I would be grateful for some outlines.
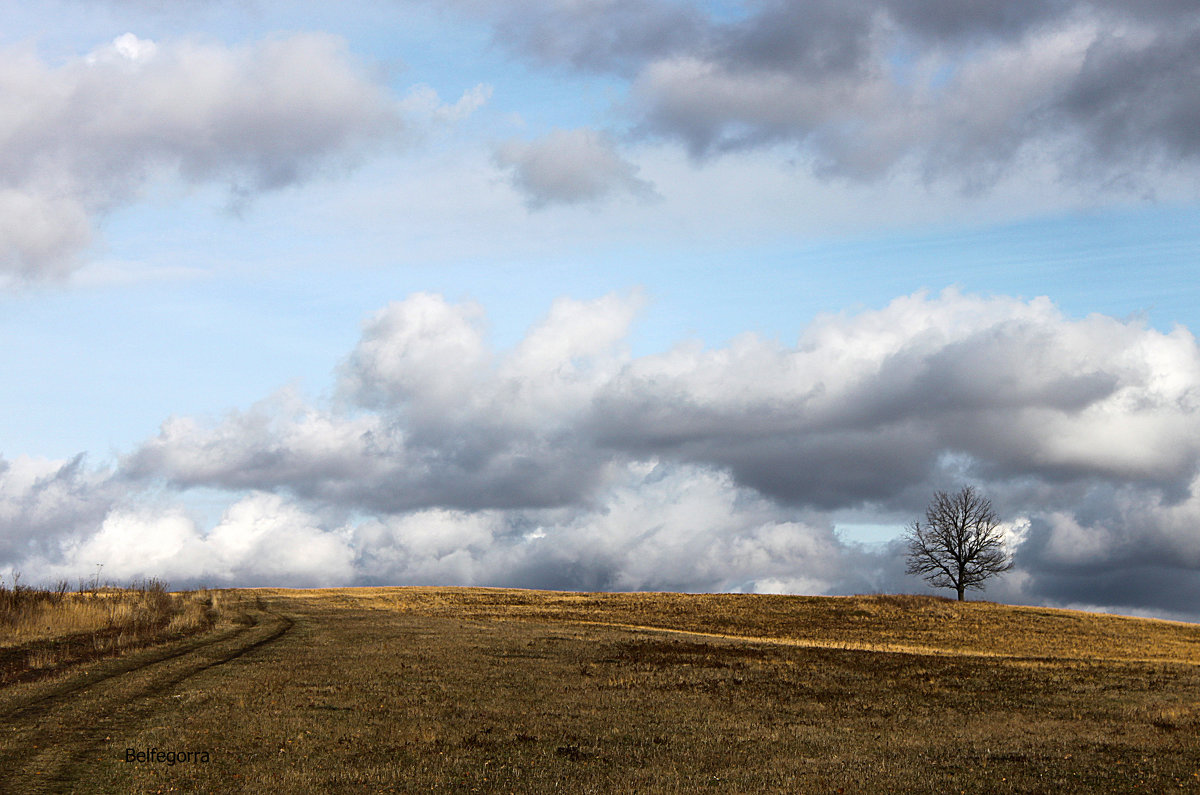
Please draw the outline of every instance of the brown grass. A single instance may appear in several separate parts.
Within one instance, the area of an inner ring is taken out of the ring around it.
[[[12,697],[46,714],[17,713],[12,734],[0,738],[0,780],[21,781],[52,772],[61,791],[334,792],[708,792],[1067,792],[1200,791],[1200,625],[916,597],[869,596],[836,598],[657,594],[583,594],[481,589],[406,588],[239,592],[292,628],[226,664],[197,661],[188,677],[153,677],[153,665],[110,681],[120,698],[86,687],[51,708],[38,683]],[[124,761],[125,748],[207,750],[209,762],[172,765]],[[47,725],[62,725],[61,748],[30,761],[19,737],[44,737]]]
[[[364,588],[282,592],[291,597],[370,609],[487,620],[521,620],[662,630],[801,646],[946,655],[996,656],[1029,659],[1078,659],[1122,661],[1168,661],[1200,663],[1200,627],[1190,624],[1054,609],[956,601],[934,595],[871,595],[828,597],[721,594],[540,592],[510,589],[464,588]]]
[[[0,684],[35,678],[81,661],[123,652],[172,638],[182,637],[211,628],[220,614],[220,594],[207,591],[171,593],[161,581],[148,580],[123,588],[97,584],[81,585],[78,591],[69,592],[64,582],[53,589],[40,589],[21,585],[17,576],[10,582],[0,581]]]

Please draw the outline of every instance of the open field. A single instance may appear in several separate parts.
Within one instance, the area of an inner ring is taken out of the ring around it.
[[[82,663],[59,675],[0,688],[0,779],[17,791],[162,792],[478,791],[483,792],[993,792],[1200,791],[1200,626],[918,597],[823,598],[721,595],[551,593],[492,589],[407,588],[225,592],[246,620],[109,659]]]

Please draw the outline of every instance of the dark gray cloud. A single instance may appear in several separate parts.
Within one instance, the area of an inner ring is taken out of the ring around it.
[[[539,0],[518,0],[514,2],[494,3],[481,0],[455,0],[455,5],[493,20],[497,40],[508,46],[514,46],[540,61],[551,64],[565,64],[581,69],[631,74],[641,67],[649,53],[666,54],[685,51],[706,35],[708,24],[701,11],[686,3],[655,0],[596,0],[592,2],[543,2]]]
[[[953,0],[887,0],[879,4],[903,31],[935,44],[960,41],[971,42],[984,38],[1016,39],[1035,28],[1061,18],[1070,12],[1074,3],[1070,0],[985,0],[981,2],[964,3]]]
[[[712,47],[692,48],[691,55],[709,51],[713,60],[737,66],[747,72],[802,74],[814,79],[825,75],[853,73],[869,65],[872,47],[873,10],[868,5],[837,2],[833,0],[813,0],[803,3],[776,0],[758,4],[747,18],[721,25],[714,25],[709,39]]]
[[[974,189],[983,188],[1009,170],[1051,166],[1071,180],[1148,190],[1161,169],[1195,168],[1197,155],[1197,60],[1200,14],[1194,2],[1121,3],[1110,0],[1068,0],[964,3],[953,0],[877,0],[871,3],[759,1],[747,4],[743,14],[717,17],[696,4],[660,0],[579,3],[459,4],[492,20],[498,40],[539,62],[627,77],[632,127],[641,133],[679,141],[697,158],[727,151],[779,144],[796,145],[820,174],[873,180],[900,168],[913,168],[928,179],[948,179]]]
[[[1092,149],[1103,157],[1136,163],[1138,157],[1162,157],[1169,161],[1190,160],[1200,155],[1200,99],[1194,87],[1200,82],[1200,25],[1184,25],[1156,34],[1150,42],[1142,36],[1106,33],[1098,37],[1089,47],[1076,80],[1068,87],[1055,109],[1086,132]],[[1158,146],[1148,149],[1147,142],[1154,142]],[[1193,8],[1193,16],[1200,16],[1200,10]]]
[[[528,206],[532,209],[539,209],[552,204],[572,204],[591,203],[615,194],[627,194],[645,200],[654,198],[656,194],[653,185],[637,176],[638,168],[620,156],[612,139],[601,133],[586,129],[557,130],[536,141],[509,141],[496,148],[495,157],[496,164],[510,170],[513,186],[526,196]]]
[[[132,477],[147,478],[167,474],[178,487],[207,486],[230,490],[284,490],[305,499],[388,514],[439,505],[468,510],[543,507],[577,504],[588,498],[607,462],[593,450],[578,450],[578,439],[558,438],[555,433],[500,426],[480,420],[457,424],[452,432],[422,426],[407,434],[396,421],[376,417],[354,420],[337,417],[284,415],[265,417],[274,408],[268,404],[246,414],[233,413],[213,428],[181,420],[165,423],[160,433],[123,462],[124,471]]]
[[[1120,604],[1144,610],[1167,608],[1196,619],[1196,599],[1200,594],[1200,539],[1194,531],[1200,516],[1200,480],[1195,480],[1186,493],[1172,497],[1159,490],[1126,484],[1093,484],[1075,502],[1033,517],[1016,563],[1028,574],[1024,589],[1029,599],[1065,604]]]
[[[83,533],[93,531],[125,492],[109,472],[89,469],[82,455],[66,461],[51,461],[21,457],[14,460],[0,459],[0,567],[34,556],[55,555],[64,541],[68,543]]]

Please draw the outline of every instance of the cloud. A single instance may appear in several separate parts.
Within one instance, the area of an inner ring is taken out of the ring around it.
[[[88,469],[82,455],[67,461],[36,459],[22,456],[10,461],[0,458],[0,567],[7,563],[9,567],[31,556],[52,554],[64,540],[94,530],[121,497],[124,491],[108,471]]]
[[[1200,596],[1200,540],[1195,531],[1200,515],[1200,476],[1191,481],[1181,495],[1172,496],[1131,484],[1092,484],[1070,504],[1033,517],[1017,563],[1028,573],[1024,589],[1029,597],[1064,604],[1094,605],[1121,604],[1152,613],[1165,607],[1190,620],[1196,620],[1195,599]]]
[[[1200,156],[1200,101],[1192,87],[1200,71],[1200,26],[1179,25],[1164,21],[1164,31],[1139,30],[1103,33],[1092,41],[1076,77],[1055,107],[1060,115],[1085,130],[1091,150],[1100,156],[1134,164],[1146,158],[1163,158],[1168,162],[1191,161]]]
[[[390,404],[428,401],[428,408],[441,414],[454,403],[469,399],[478,373],[491,364],[480,323],[484,310],[476,304],[449,305],[439,294],[417,293],[401,302],[394,302],[369,320],[345,370],[343,388],[365,407],[378,407]]]
[[[662,53],[694,46],[695,40],[704,34],[706,21],[700,11],[687,4],[654,0],[593,0],[589,2],[546,2],[527,0],[499,4],[477,0],[455,0],[458,6],[493,20],[498,41],[518,48],[543,63],[568,64],[575,68],[622,73],[634,72],[650,53]]]
[[[948,0],[876,0],[870,3],[758,1],[732,13],[668,0],[614,0],[583,3],[458,4],[491,21],[497,39],[536,62],[619,77],[630,87],[624,107],[635,132],[681,142],[695,158],[709,158],[733,151],[791,144],[819,174],[872,182],[902,170],[974,190],[985,189],[1007,172],[1055,167],[1060,178],[1116,190],[1152,190],[1156,176],[1184,166],[1195,180],[1198,104],[1193,90],[1200,26],[1189,4],[1174,1],[1129,4],[1098,0],[961,3]]]
[[[338,38],[320,34],[298,34],[232,47],[186,40],[155,43],[127,33],[93,52],[58,65],[46,64],[26,48],[0,50],[0,248],[0,273],[18,281],[60,277],[77,266],[78,255],[92,238],[97,221],[114,208],[133,202],[151,181],[171,175],[193,184],[225,184],[237,200],[302,182],[319,174],[351,166],[371,149],[399,142],[403,127],[398,103],[351,58]]]
[[[841,545],[826,520],[782,515],[774,505],[736,486],[726,475],[704,468],[648,463],[626,467],[604,491],[595,508],[573,511],[467,512],[434,509],[366,522],[355,530],[355,545],[365,551],[362,573],[371,582],[490,584],[591,590],[792,591],[821,592],[843,588],[870,590],[887,563]]]
[[[318,410],[287,394],[211,426],[178,417],[123,463],[130,474],[167,476],[182,484],[264,489],[291,486],[304,496],[369,501],[376,507],[543,507],[585,501],[610,462],[656,458],[728,470],[739,482],[783,503],[833,509],[906,499],[909,490],[937,480],[966,459],[976,475],[993,479],[1034,477],[1050,481],[1137,482],[1173,495],[1187,494],[1200,454],[1200,352],[1192,335],[1181,327],[1167,334],[1101,315],[1068,320],[1046,299],[979,298],[948,291],[933,299],[921,293],[897,299],[882,310],[819,319],[793,347],[746,334],[717,349],[685,344],[663,353],[632,359],[622,343],[642,299],[613,295],[590,302],[560,301],[520,344],[503,354],[487,347],[478,306],[450,304],[437,295],[417,294],[374,315],[340,374],[345,411]]]
[[[123,582],[156,576],[175,587],[275,585],[301,587],[382,584],[494,585],[599,590],[684,590],[757,592],[875,590],[894,584],[901,565],[883,556],[843,545],[823,516],[783,515],[768,501],[735,485],[727,475],[703,468],[647,463],[623,467],[592,508],[472,511],[436,508],[345,521],[333,513],[308,510],[280,495],[252,492],[234,501],[212,527],[204,528],[180,507],[117,504],[91,526],[64,533],[54,547],[16,556],[17,569],[42,581],[85,579],[98,571],[103,581]]]
[[[77,254],[91,242],[93,235],[92,222],[87,210],[79,201],[69,198],[33,194],[25,190],[3,188],[0,192],[0,277],[7,271],[22,279],[61,278],[77,266]]]
[[[641,299],[637,294],[606,297],[593,302],[562,300],[508,357],[495,356],[485,345],[479,307],[451,305],[438,295],[418,294],[384,308],[367,322],[362,338],[343,369],[339,392],[367,413],[318,411],[287,392],[213,425],[176,417],[163,424],[160,434],[123,461],[124,472],[136,477],[166,476],[179,485],[272,490],[284,485],[302,497],[387,512],[435,506],[465,509],[543,507],[577,503],[604,479],[610,455],[587,446],[576,430],[599,384],[610,378],[623,356],[619,345]]]
[[[607,444],[629,452],[652,453],[729,468],[741,482],[783,501],[839,508],[864,500],[889,501],[939,478],[948,454],[967,455],[977,473],[999,478],[1028,474],[1050,479],[1137,479],[1174,492],[1187,488],[1200,451],[1200,438],[1195,431],[1200,362],[1194,338],[1183,328],[1166,335],[1104,316],[1069,322],[1046,300],[983,299],[949,292],[934,300],[921,295],[898,299],[881,311],[817,321],[793,349],[746,335],[723,349],[705,351],[693,345],[633,362],[596,397],[596,436]]]
[[[453,105],[442,102],[436,90],[424,84],[413,87],[401,103],[402,110],[413,116],[422,116],[435,123],[446,124],[461,122],[489,101],[493,90],[490,85],[480,83],[468,90]]]
[[[1193,531],[1200,511],[1200,347],[1185,328],[1165,333],[1106,316],[1066,317],[1047,299],[986,298],[949,291],[900,297],[883,309],[817,318],[792,346],[746,334],[718,348],[686,343],[658,354],[633,357],[624,341],[644,302],[636,292],[585,301],[562,299],[511,349],[489,344],[483,308],[421,293],[388,305],[365,321],[361,338],[338,372],[336,399],[321,407],[288,390],[223,419],[170,418],[156,436],[120,461],[118,475],[86,472],[78,462],[24,463],[0,482],[7,501],[6,560],[56,572],[111,559],[114,572],[171,571],[173,576],[224,583],[455,583],[577,588],[853,592],[921,587],[904,579],[899,547],[862,548],[842,541],[833,531],[843,521],[901,526],[921,513],[932,492],[970,482],[989,495],[1011,527],[1019,568],[988,592],[1008,601],[1113,606],[1194,614],[1194,606],[1151,582],[1188,583],[1200,572],[1200,550]],[[170,506],[152,514],[144,497],[165,485],[185,491],[196,486],[228,492],[235,503],[209,531]],[[137,534],[163,540],[143,553],[124,552]],[[289,555],[300,548],[320,551],[319,557]]]
[[[353,552],[344,533],[320,527],[317,518],[277,496],[254,493],[232,504],[214,527],[203,533],[183,511],[126,507],[113,510],[94,532],[65,544],[56,560],[43,562],[41,569],[64,576],[103,564],[101,576],[119,583],[152,577],[165,580],[175,586],[279,585],[301,587],[334,586],[354,581]]]
[[[617,193],[627,193],[643,200],[657,197],[653,184],[637,177],[638,168],[620,156],[613,141],[601,133],[583,128],[572,130],[555,130],[542,138],[531,142],[511,140],[499,146],[494,154],[497,164],[511,171],[512,185],[525,196],[530,209],[539,209],[552,204],[577,204],[595,201]]]

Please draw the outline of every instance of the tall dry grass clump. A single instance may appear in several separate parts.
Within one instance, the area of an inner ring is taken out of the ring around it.
[[[219,596],[207,590],[172,593],[162,581],[155,579],[137,581],[124,588],[98,584],[98,577],[72,591],[63,580],[53,588],[35,588],[21,584],[19,574],[12,574],[6,579],[0,576],[0,683],[25,678],[28,671],[43,671],[81,660],[107,655],[206,630],[214,626],[221,614]]]

